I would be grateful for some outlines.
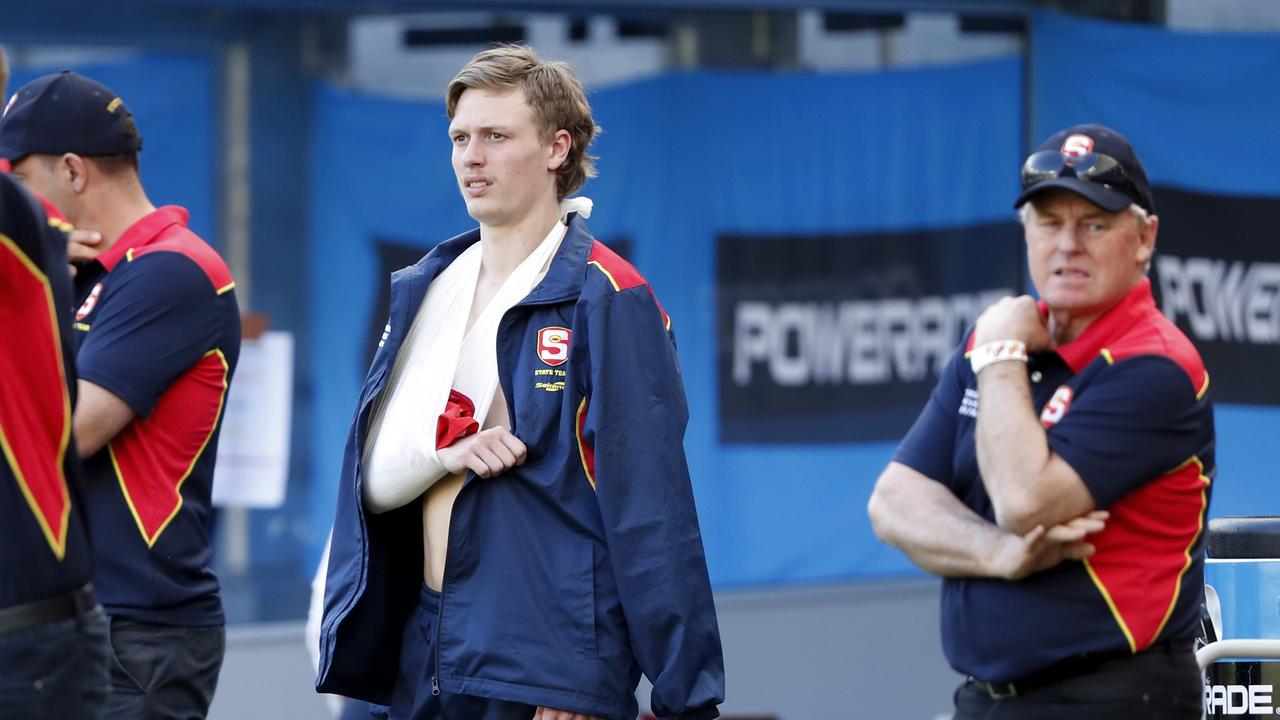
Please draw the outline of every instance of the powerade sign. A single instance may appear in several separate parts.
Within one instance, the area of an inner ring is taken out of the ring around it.
[[[945,366],[980,312],[997,299],[1017,293],[1022,285],[1023,248],[1020,225],[1012,222],[943,230],[861,235],[785,236],[721,235],[717,240],[717,344],[721,441],[744,443],[826,443],[898,439],[907,431]]]
[[[1206,717],[1274,717],[1279,714],[1275,685],[1280,681],[1280,663],[1253,661],[1223,661],[1212,664],[1206,671],[1204,690],[1204,708]]]
[[[1258,381],[1271,377],[1280,362],[1280,243],[1275,241],[1274,230],[1280,222],[1280,199],[1255,197],[1244,198],[1213,196],[1163,188],[1155,191],[1160,227],[1151,272],[1152,284],[1160,309],[1184,331],[1199,350],[1211,377],[1211,392],[1215,401],[1246,404],[1280,404],[1280,383]]]

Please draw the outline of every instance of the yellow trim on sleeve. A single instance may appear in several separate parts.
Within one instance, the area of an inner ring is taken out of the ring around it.
[[[613,275],[598,261],[589,261],[588,264],[597,267],[608,279],[616,291],[620,291],[620,287]]]
[[[1212,481],[1204,474],[1203,462],[1196,456],[1192,456],[1188,460],[1164,475],[1173,474],[1193,464],[1197,467],[1202,485],[1201,496],[1201,508],[1198,514],[1198,527],[1183,553],[1185,558],[1184,564],[1176,579],[1171,600],[1163,618],[1150,639],[1158,638],[1172,615],[1180,595],[1182,579],[1193,564],[1191,552],[1203,531],[1205,512],[1207,508],[1206,490]],[[1127,624],[1116,606],[1109,592],[1096,573],[1089,560],[1085,559],[1083,563],[1089,575],[1105,601],[1127,641],[1132,652],[1138,652],[1135,640]]]
[[[586,396],[581,401],[575,417],[575,435],[578,446],[580,458],[586,477],[593,490],[596,490],[596,483],[592,469],[588,467],[584,445],[584,439],[582,435],[582,422],[583,416],[586,410]]]

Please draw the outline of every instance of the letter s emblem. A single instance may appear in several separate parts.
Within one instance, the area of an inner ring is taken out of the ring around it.
[[[1073,391],[1068,385],[1062,385],[1057,389],[1052,397],[1044,407],[1040,417],[1041,424],[1046,428],[1051,427],[1059,422],[1066,413],[1073,398]]]
[[[568,360],[570,346],[571,332],[567,327],[551,326],[539,330],[537,338],[537,353],[540,360],[547,365],[554,367],[564,364]]]

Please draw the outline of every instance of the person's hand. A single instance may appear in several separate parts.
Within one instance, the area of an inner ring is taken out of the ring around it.
[[[77,265],[85,263],[96,258],[100,252],[98,248],[102,241],[100,233],[88,230],[74,229],[68,235],[68,246],[67,250],[71,276],[75,277],[77,273]]]
[[[492,427],[458,440],[448,446],[437,451],[437,455],[450,475],[470,470],[480,477],[489,478],[523,463],[526,457],[526,446],[505,427]]]
[[[1009,580],[1019,580],[1027,576],[1053,567],[1066,560],[1082,560],[1094,555],[1095,547],[1085,540],[1086,536],[1102,531],[1110,514],[1104,510],[1095,510],[1062,524],[1047,528],[1037,526],[1023,536],[1008,534],[1002,541],[993,557],[994,575]]]
[[[543,707],[539,707],[533,717],[533,720],[599,720],[595,716],[591,716],[553,709]]]
[[[1004,297],[984,310],[976,321],[974,333],[974,347],[990,342],[1009,340],[1016,340],[1025,343],[1029,353],[1050,348],[1051,340],[1047,324],[1047,318],[1042,315],[1035,301],[1028,294],[1016,297]]]

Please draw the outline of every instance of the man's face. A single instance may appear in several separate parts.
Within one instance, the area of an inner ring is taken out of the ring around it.
[[[71,204],[74,196],[64,174],[59,173],[58,158],[54,156],[32,154],[24,157],[12,167],[12,174],[25,184],[27,188],[49,200],[71,219]]]
[[[539,204],[555,200],[555,169],[559,166],[550,143],[545,143],[531,107],[527,104],[522,89],[466,89],[459,98],[449,130],[452,147],[452,165],[470,216],[484,226],[493,228],[517,226]]]
[[[1127,210],[1116,213],[1107,212],[1080,196],[1067,191],[1049,190],[1035,197],[1025,228],[1029,265],[1033,283],[1052,313],[1064,313],[1074,319],[1090,321],[1115,305],[1143,275],[1145,265],[1152,255],[1156,233],[1156,220],[1153,216],[1145,225],[1132,213]]]

